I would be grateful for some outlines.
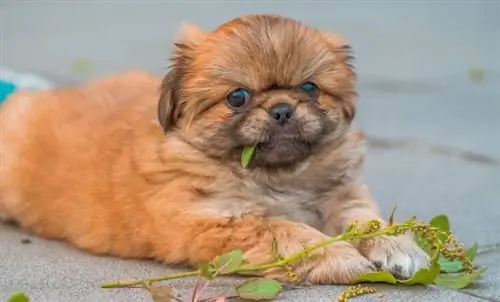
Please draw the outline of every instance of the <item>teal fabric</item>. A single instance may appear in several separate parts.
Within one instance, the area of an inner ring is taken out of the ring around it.
[[[16,86],[12,83],[3,81],[0,80],[0,103],[1,103],[6,99],[8,95],[12,93],[16,90]]]

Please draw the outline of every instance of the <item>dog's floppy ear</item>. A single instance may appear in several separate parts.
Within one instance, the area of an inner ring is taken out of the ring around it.
[[[164,78],[162,82],[161,87],[160,97],[157,109],[158,119],[161,126],[164,132],[166,132],[174,127],[181,115],[181,111],[179,105],[179,88],[177,83],[178,76],[175,68],[172,68],[168,74]]]
[[[159,122],[164,132],[167,132],[176,126],[183,113],[182,86],[183,79],[188,72],[190,64],[194,57],[197,44],[203,35],[203,32],[197,27],[193,25],[189,25],[183,24],[181,36],[174,44],[174,48],[170,59],[172,64],[170,70],[163,80],[160,89],[161,89],[157,112]]]
[[[355,69],[353,64],[354,58],[351,47],[345,38],[335,34],[329,32],[323,31],[322,36],[329,46],[329,47],[339,60],[341,65],[346,68],[341,68],[349,75],[353,82],[353,85],[356,80],[356,74]],[[346,118],[351,121],[354,119],[356,113],[357,99],[357,94],[354,90],[352,91],[347,91],[345,97],[343,105],[343,111]]]

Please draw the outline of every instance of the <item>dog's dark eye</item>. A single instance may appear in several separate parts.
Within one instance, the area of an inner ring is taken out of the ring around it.
[[[311,82],[305,82],[307,83],[303,83],[300,87],[300,89],[307,93],[311,98],[315,99],[318,97],[319,93],[319,89],[316,84],[315,84]]]
[[[301,89],[302,89],[307,92],[311,92],[316,90],[317,88],[317,87],[314,83],[310,82],[307,82],[301,85]]]
[[[238,108],[242,107],[248,103],[250,99],[250,93],[246,90],[242,88],[238,88],[240,89],[235,90],[227,95],[226,100],[229,105],[234,108]]]

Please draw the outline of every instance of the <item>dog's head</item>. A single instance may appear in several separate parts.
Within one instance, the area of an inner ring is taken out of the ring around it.
[[[192,26],[186,28],[181,39],[174,46],[171,70],[163,81],[162,94],[158,108],[159,121],[165,132],[176,131],[191,144],[211,157],[234,160],[245,146],[257,146],[251,165],[263,167],[289,166],[304,160],[318,147],[343,133],[355,115],[356,94],[355,89],[355,75],[351,65],[350,47],[338,37],[311,27],[289,18],[272,15],[248,15],[230,21],[211,32],[204,32]]]

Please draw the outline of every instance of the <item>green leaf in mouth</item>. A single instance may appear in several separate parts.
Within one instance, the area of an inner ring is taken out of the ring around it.
[[[254,154],[256,148],[255,144],[254,146],[247,146],[243,148],[241,155],[241,159],[240,160],[241,164],[245,169],[249,165]]]

